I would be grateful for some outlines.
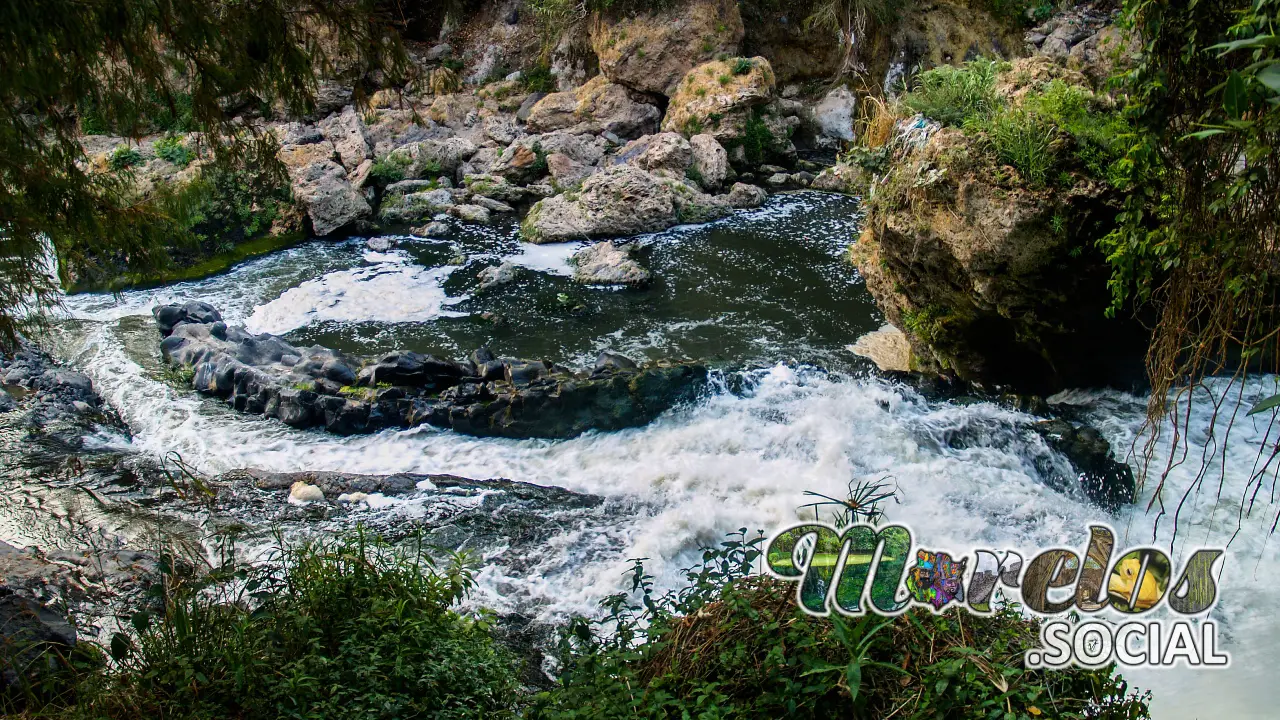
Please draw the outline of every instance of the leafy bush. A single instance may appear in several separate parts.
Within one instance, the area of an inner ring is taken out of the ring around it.
[[[1038,644],[1038,625],[1009,605],[990,617],[963,615],[955,609],[938,617],[920,608],[899,617],[816,618],[797,609],[794,585],[750,574],[760,559],[760,539],[747,539],[744,528],[736,538],[704,553],[702,563],[688,572],[684,588],[658,596],[639,560],[634,567],[633,590],[641,599],[635,604],[624,593],[605,600],[606,618],[598,622],[574,620],[561,643],[562,686],[538,696],[529,716],[538,720],[665,718],[875,718],[891,716],[943,718],[1074,717],[1128,719],[1147,718],[1146,696],[1131,693],[1112,669],[1039,672],[1023,669],[1023,650]]]
[[[464,616],[452,608],[474,583],[458,556],[440,570],[420,551],[393,548],[361,533],[349,539],[284,548],[264,566],[247,567],[228,564],[197,582],[170,575],[155,590],[156,608],[133,614],[131,632],[114,635],[109,647],[117,667],[84,677],[77,688],[79,702],[70,708],[46,707],[42,714],[63,717],[126,718],[150,717],[271,719],[282,718],[383,718],[430,717],[442,720],[511,717],[517,686],[514,658],[493,643],[486,618]]]
[[[538,92],[551,93],[556,91],[557,87],[556,78],[552,73],[549,65],[542,63],[522,71],[520,82],[526,92]]]
[[[186,167],[195,158],[195,154],[187,147],[180,137],[173,135],[168,135],[154,143],[154,148],[157,156],[180,167]]]
[[[754,64],[750,58],[739,58],[734,60],[731,67],[731,70],[734,75],[746,75],[754,68]]]
[[[407,156],[385,155],[375,160],[374,164],[370,167],[369,177],[377,186],[382,187],[404,180],[410,163]]]
[[[108,165],[112,171],[120,171],[129,169],[142,163],[144,159],[136,149],[125,146],[121,146],[116,148],[108,159]]]
[[[188,186],[185,199],[188,204],[187,227],[197,241],[201,254],[207,255],[231,251],[237,245],[266,234],[291,200],[289,189],[278,175],[223,163],[216,163],[202,168],[200,177]],[[178,249],[179,260],[183,259],[183,253]]]
[[[990,60],[980,58],[962,66],[941,66],[919,74],[915,88],[903,100],[904,104],[914,111],[947,125],[959,126],[971,118],[984,116],[990,113],[996,106],[995,80],[1001,68],[1000,64]]]

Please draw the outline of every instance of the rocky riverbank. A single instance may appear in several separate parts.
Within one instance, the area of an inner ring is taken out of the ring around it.
[[[694,399],[707,381],[708,369],[700,364],[659,362],[641,366],[622,356],[602,352],[590,373],[575,373],[553,362],[494,357],[486,348],[479,349],[463,362],[410,352],[391,353],[377,358],[356,357],[318,346],[299,349],[276,335],[249,333],[238,327],[227,327],[217,310],[204,303],[190,302],[180,306],[159,306],[153,311],[162,336],[161,350],[167,362],[187,374],[196,391],[226,399],[236,410],[268,416],[296,428],[321,427],[337,434],[354,434],[426,424],[480,436],[566,438],[591,430],[613,430],[645,424],[671,407]]]

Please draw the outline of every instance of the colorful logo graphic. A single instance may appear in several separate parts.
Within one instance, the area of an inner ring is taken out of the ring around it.
[[[1224,549],[1202,548],[1191,551],[1177,576],[1167,554],[1157,547],[1136,547],[1117,555],[1114,530],[1104,525],[1090,525],[1088,543],[1083,552],[1068,548],[1044,549],[1026,562],[1017,550],[976,549],[970,556],[956,557],[944,551],[914,546],[911,530],[904,525],[856,523],[841,529],[827,523],[805,523],[786,528],[771,538],[765,552],[769,572],[776,578],[797,582],[797,602],[806,613],[822,616],[835,612],[848,615],[877,614],[896,615],[916,604],[940,612],[954,605],[976,614],[989,614],[996,591],[1046,620],[1041,625],[1041,648],[1027,651],[1028,667],[1101,666],[1110,662],[1161,667],[1182,663],[1196,667],[1226,667],[1231,658],[1217,649],[1217,628],[1206,616],[1216,601],[1218,582],[1213,570]],[[1137,622],[1132,617],[1167,607],[1166,619]],[[1106,610],[1117,622],[1087,619],[1088,615]]]

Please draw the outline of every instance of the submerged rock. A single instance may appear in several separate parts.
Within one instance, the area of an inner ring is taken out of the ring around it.
[[[375,432],[385,428],[428,424],[480,436],[565,438],[590,430],[613,430],[645,424],[674,405],[694,399],[706,383],[708,370],[700,364],[658,362],[628,369],[617,364],[580,374],[550,363],[484,356],[463,362],[410,352],[391,353],[378,358],[356,357],[322,347],[299,348],[272,334],[252,335],[240,327],[229,327],[204,307],[195,315],[171,305],[155,309],[156,317],[179,318],[161,344],[162,355],[170,365],[190,369],[192,386],[199,392],[222,398],[237,410],[271,417],[298,428],[321,427],[338,434]]]
[[[1113,459],[1108,441],[1095,429],[1086,425],[1076,427],[1066,420],[1056,419],[1039,422],[1034,425],[1036,432],[1043,436],[1051,447],[1064,455],[1077,473],[1080,486],[1092,501],[1109,510],[1114,510],[1120,506],[1134,502],[1136,495],[1136,485],[1132,470],[1128,465]]]

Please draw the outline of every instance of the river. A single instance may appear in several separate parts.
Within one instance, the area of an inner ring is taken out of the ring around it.
[[[890,519],[909,523],[929,545],[960,553],[977,546],[1035,548],[1086,543],[1088,522],[1102,520],[1118,528],[1121,546],[1152,543],[1156,515],[1140,503],[1113,516],[1091,505],[1080,492],[1055,490],[1049,476],[1071,471],[1030,427],[1037,418],[987,402],[934,401],[882,376],[846,347],[882,321],[845,254],[859,222],[856,200],[799,192],[772,196],[766,206],[706,226],[678,228],[637,239],[656,281],[646,290],[612,291],[573,284],[567,259],[579,245],[536,246],[520,243],[512,226],[465,229],[447,241],[404,238],[389,252],[371,252],[362,241],[312,242],[247,262],[218,277],[149,290],[69,297],[56,335],[60,353],[86,372],[131,428],[131,448],[159,457],[174,450],[203,473],[249,466],[278,470],[327,469],[381,473],[411,471],[508,478],[598,494],[624,509],[600,523],[567,526],[532,563],[507,566],[500,551],[486,557],[474,603],[551,620],[593,611],[601,598],[623,588],[628,558],[644,557],[660,585],[674,585],[700,548],[741,527],[767,532],[796,518],[808,490],[839,497],[855,481],[887,478],[899,488],[899,500],[885,506]],[[316,343],[366,353],[403,348],[460,357],[484,343],[496,352],[584,367],[604,348],[639,358],[702,358],[718,370],[716,390],[644,427],[559,441],[479,439],[426,427],[359,437],[338,437],[241,414],[181,387],[162,370],[150,309],[156,302],[202,299],[254,332],[284,333],[296,344]],[[1130,681],[1154,692],[1155,718],[1273,718],[1280,689],[1271,679],[1280,627],[1267,607],[1280,602],[1280,588],[1267,577],[1278,553],[1268,539],[1275,506],[1269,504],[1244,523],[1228,554],[1217,618],[1235,663],[1226,671],[1128,671]],[[1214,473],[1184,511],[1174,561],[1190,546],[1225,542],[1236,528],[1237,506],[1270,419],[1237,420],[1228,449],[1220,502]],[[1123,453],[1142,424],[1145,399],[1116,392],[1075,391],[1052,398],[1073,405]],[[360,511],[384,523],[412,522],[428,499],[408,497]],[[474,289],[480,268],[504,258],[524,268],[516,282],[480,293]],[[1165,495],[1176,499],[1195,480],[1198,461],[1174,468]],[[1193,443],[1208,440],[1209,416],[1200,410],[1191,420]],[[1245,404],[1267,392],[1273,377],[1246,387]],[[1173,523],[1164,520],[1154,541],[1168,546]]]

